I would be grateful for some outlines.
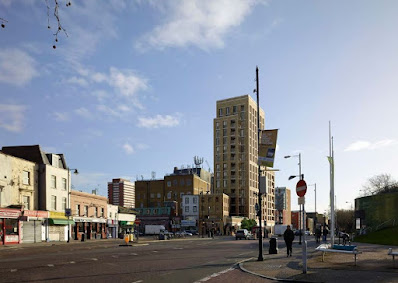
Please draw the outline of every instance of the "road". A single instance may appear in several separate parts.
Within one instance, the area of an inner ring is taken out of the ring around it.
[[[118,246],[122,243],[118,240],[85,244],[78,244],[74,243],[68,244],[27,248],[19,247],[7,250],[4,246],[0,250],[0,282],[39,282],[43,281],[50,282],[73,282],[77,281],[92,282],[168,282],[229,282],[233,281],[240,282],[267,282],[267,280],[245,273],[237,269],[237,263],[250,258],[258,256],[258,242],[253,240],[243,241],[236,241],[232,238],[223,237],[214,239],[206,239],[195,238],[189,239],[152,242],[130,246]],[[268,250],[264,246],[265,255]]]

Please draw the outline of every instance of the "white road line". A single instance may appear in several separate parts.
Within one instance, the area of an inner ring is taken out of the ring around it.
[[[70,264],[75,264],[75,261],[70,261]]]
[[[98,259],[96,258],[92,258],[93,261],[98,261]]]
[[[138,283],[143,282],[143,280],[140,280],[132,282],[133,283]]]
[[[184,248],[178,247],[174,247],[174,249],[178,250],[182,250]]]
[[[9,271],[14,272],[18,271],[16,270],[18,269],[12,269]]]
[[[139,254],[135,253],[131,253],[130,255],[138,256],[137,255]]]
[[[155,250],[151,252],[158,253],[156,252],[159,252]]]
[[[195,282],[195,283],[204,282],[205,282],[209,280],[222,274],[226,273],[235,269],[235,267],[231,267],[231,268],[226,269],[216,273],[212,274],[211,275],[201,279]]]
[[[48,267],[54,267],[54,264],[47,264]]]

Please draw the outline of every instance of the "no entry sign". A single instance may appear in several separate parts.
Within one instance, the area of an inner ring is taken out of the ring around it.
[[[306,193],[307,189],[307,185],[305,181],[304,180],[300,180],[300,182],[299,180],[296,186],[296,192],[299,197],[303,197]]]

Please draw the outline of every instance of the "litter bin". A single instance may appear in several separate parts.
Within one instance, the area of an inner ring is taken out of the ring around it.
[[[85,234],[82,234],[81,237],[81,241],[84,242],[85,240]]]
[[[277,238],[275,237],[271,237],[271,239],[269,241],[269,254],[277,254],[278,252]]]

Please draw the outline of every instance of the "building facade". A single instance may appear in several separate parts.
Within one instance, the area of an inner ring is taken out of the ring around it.
[[[118,238],[118,206],[110,204],[108,204],[107,207],[107,230],[108,228],[107,234],[108,232],[107,237],[110,238],[114,238],[114,239]]]
[[[288,225],[291,224],[291,190],[286,187],[278,187],[276,188],[275,189],[275,219],[278,224],[284,224]]]
[[[227,234],[227,230],[230,231],[229,217],[230,205],[230,199],[228,195],[223,193],[217,193],[213,194],[201,194],[199,197],[199,209],[200,207],[199,216],[199,233],[202,235],[207,235],[211,231],[217,234],[223,235]]]
[[[135,206],[135,184],[125,179],[120,178],[116,179],[113,179],[112,182],[108,182],[108,195],[109,203],[111,204],[129,208],[134,208]]]
[[[17,146],[3,147],[2,152],[6,154],[36,163],[38,167],[38,190],[36,203],[38,204],[38,209],[42,211],[49,211],[50,213],[45,225],[44,238],[48,241],[66,241],[69,239],[68,234],[69,229],[68,225],[73,224],[73,221],[69,221],[65,214],[66,210],[70,205],[70,200],[69,196],[71,175],[63,154],[59,154],[47,153],[42,150],[39,145],[34,145],[30,146]]]
[[[199,217],[199,196],[197,195],[184,195],[183,194],[181,208],[182,206],[182,213],[181,228],[185,229],[186,230],[193,230],[197,231],[198,229]]]
[[[74,224],[72,228],[72,239],[77,240],[81,240],[83,236],[86,240],[94,239],[103,239],[107,237],[106,221],[108,204],[108,200],[106,197],[97,195],[95,189],[92,194],[73,190],[71,192],[71,206]]]
[[[230,215],[246,217],[252,219],[256,219],[255,205],[258,199],[257,195],[259,191],[258,176],[258,146],[257,107],[257,103],[248,95],[231,98],[217,101],[216,106],[216,117],[214,120],[214,183],[214,193],[226,193],[230,198]],[[264,129],[265,116],[264,111],[260,108],[260,129]],[[268,217],[264,214],[263,221]]]

